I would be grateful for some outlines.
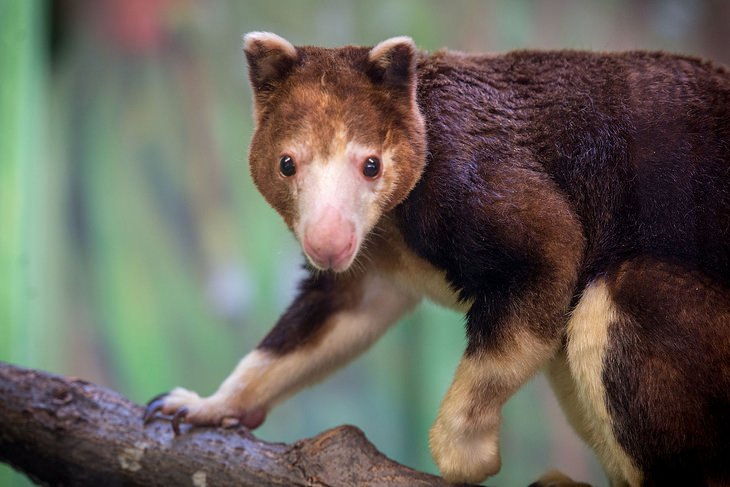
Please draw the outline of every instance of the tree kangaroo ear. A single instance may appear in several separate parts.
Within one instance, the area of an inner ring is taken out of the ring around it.
[[[257,97],[270,91],[280,81],[284,79],[294,66],[298,59],[297,49],[287,40],[275,34],[267,32],[250,32],[243,37],[243,47],[249,66],[249,76],[254,92]]]
[[[369,67],[368,72],[369,77],[376,83],[383,84],[389,87],[405,89],[415,88],[415,74],[417,49],[412,39],[404,35],[386,40],[378,44],[369,51],[368,56]]]

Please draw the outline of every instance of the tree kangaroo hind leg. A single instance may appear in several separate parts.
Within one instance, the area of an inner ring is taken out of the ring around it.
[[[587,286],[568,323],[566,349],[548,365],[549,378],[572,425],[597,454],[613,487],[640,487],[671,485],[730,485],[730,464],[726,453],[730,450],[730,345],[730,289],[699,272],[646,257],[627,262]]]
[[[610,329],[603,374],[608,409],[613,421],[613,430],[619,443],[635,461],[643,473],[643,486],[684,485],[730,486],[730,336],[730,281],[721,282],[700,271],[646,257],[624,263],[607,284],[622,318]]]
[[[303,281],[297,298],[255,350],[246,355],[213,395],[203,398],[193,392],[180,387],[151,401],[145,415],[147,421],[158,411],[173,416],[173,426],[177,432],[178,422],[183,421],[196,425],[219,425],[228,421],[237,422],[252,428],[263,422],[267,411],[276,404],[300,389],[317,381],[354,358],[364,351],[417,302],[416,298],[396,287],[387,279],[372,273],[357,275],[336,275],[329,273],[318,273]]]
[[[613,487],[639,487],[641,480],[641,475],[633,462],[618,442],[613,432],[613,425],[606,403],[606,392],[603,378],[610,328],[618,323],[620,315],[604,279],[591,282],[584,290],[580,300],[571,314],[566,330],[566,346],[548,365],[545,371],[571,425],[596,453]]]

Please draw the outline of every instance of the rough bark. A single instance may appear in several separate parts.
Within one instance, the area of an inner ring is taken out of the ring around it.
[[[205,486],[442,486],[449,485],[440,478],[413,470],[389,459],[375,448],[358,428],[342,426],[292,444],[269,443],[259,440],[244,428],[185,428],[180,436],[174,437],[168,422],[156,421],[142,427],[143,409],[114,392],[82,380],[62,377],[0,363],[0,460],[23,472],[36,482],[44,485]]]

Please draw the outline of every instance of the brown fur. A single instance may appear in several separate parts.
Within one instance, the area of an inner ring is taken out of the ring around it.
[[[301,217],[299,182],[279,175],[278,160],[292,150],[301,169],[313,162],[347,165],[342,147],[355,142],[383,160],[383,177],[371,185],[350,169],[315,181],[346,180],[358,191],[343,203],[353,213],[368,207],[353,217],[366,231],[354,263],[341,274],[313,272],[295,300],[248,362],[244,361],[213,397],[204,399],[180,389],[163,402],[166,413],[190,406],[189,421],[196,424],[224,419],[226,413],[246,417],[246,407],[266,408],[358,354],[423,296],[465,312],[468,346],[430,434],[431,451],[444,476],[452,482],[477,482],[500,469],[498,442],[502,404],[545,364],[572,424],[598,453],[614,486],[730,485],[727,452],[730,447],[730,154],[730,72],[695,58],[640,52],[612,54],[524,51],[495,56],[418,52],[408,38],[391,39],[371,48],[296,47],[273,34],[255,33],[245,36],[257,125],[250,147],[251,173],[258,188],[294,232]],[[571,479],[553,473],[534,485],[571,485]],[[250,397],[257,390],[266,390],[266,401]]]
[[[276,326],[265,336],[258,348],[273,349],[277,354],[285,354],[300,348],[315,347],[327,336],[335,324],[337,313],[342,310],[353,309],[359,305],[363,297],[363,290],[362,275],[352,275],[336,277],[331,274],[318,274],[302,282],[299,290],[301,298],[292,303],[279,320],[280,326]]]
[[[256,69],[251,70],[252,81],[256,94],[255,112],[258,126],[250,145],[249,157],[252,176],[257,186],[270,204],[280,212],[291,229],[297,216],[288,191],[275,169],[282,152],[282,133],[286,139],[308,141],[310,153],[326,156],[330,149],[330,139],[319,134],[334,134],[345,128],[346,139],[382,148],[382,152],[390,151],[395,162],[395,176],[390,178],[387,197],[381,204],[381,212],[391,209],[405,198],[419,179],[425,159],[425,143],[422,117],[416,107],[415,90],[415,65],[412,61],[413,52],[402,53],[409,58],[378,59],[370,62],[367,48],[348,47],[337,53],[304,47],[297,49],[297,58],[293,59],[277,49],[250,49],[245,52],[251,66],[282,64],[281,58],[286,58],[285,66],[295,62],[297,68],[286,77],[277,76],[264,83],[256,83]],[[395,73],[403,78],[402,85],[394,85],[387,76],[389,65],[400,71]],[[381,81],[374,86],[373,75]]]
[[[604,369],[604,379],[609,397],[608,406],[613,417],[622,419],[614,424],[616,436],[630,454],[641,464],[650,466],[648,483],[658,486],[677,481],[686,485],[729,481],[719,473],[727,466],[728,454],[726,447],[730,433],[727,406],[730,396],[730,289],[719,287],[704,275],[687,271],[676,265],[643,258],[621,264],[611,282],[612,294],[627,319],[612,329],[607,353],[615,358]],[[627,376],[619,368],[630,367],[633,373]]]

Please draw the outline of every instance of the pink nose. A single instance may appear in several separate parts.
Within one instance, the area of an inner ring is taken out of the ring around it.
[[[324,269],[334,268],[336,270],[344,270],[344,266],[350,259],[355,249],[355,229],[353,223],[345,219],[339,211],[333,207],[327,206],[317,220],[307,225],[304,232],[303,245],[304,250],[317,266]]]

